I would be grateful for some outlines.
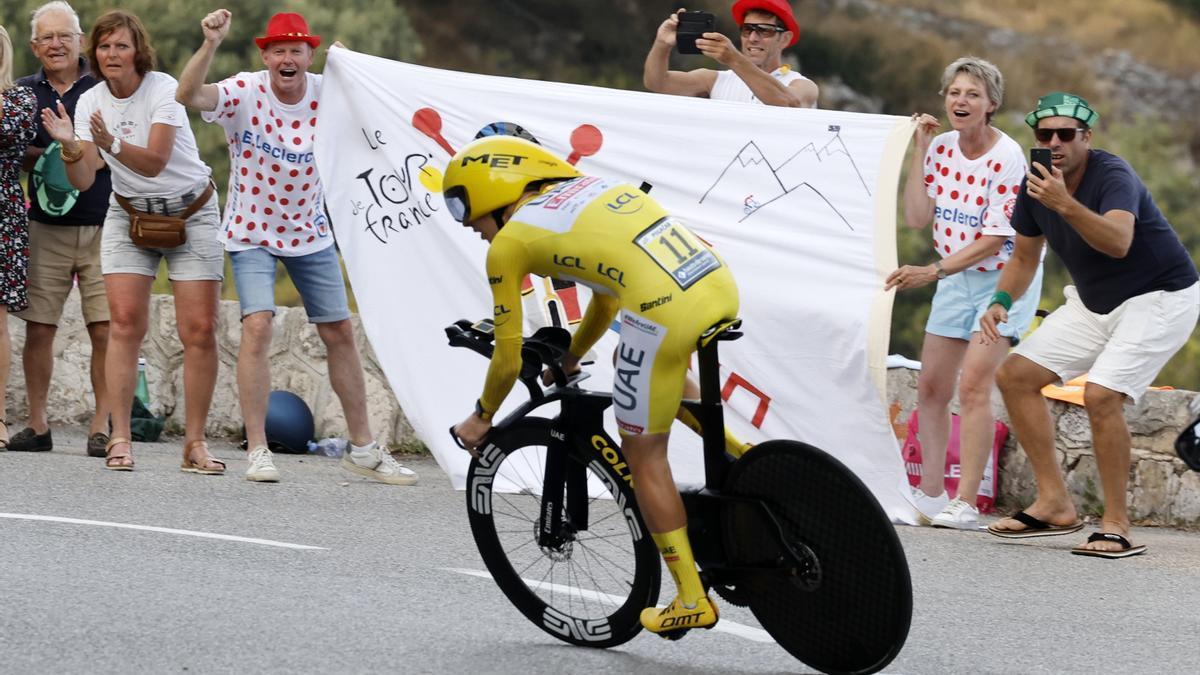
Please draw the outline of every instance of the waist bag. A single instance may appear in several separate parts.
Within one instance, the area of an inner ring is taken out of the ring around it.
[[[115,195],[116,201],[130,216],[130,239],[137,247],[166,249],[178,247],[186,242],[186,220],[206,204],[214,189],[211,181],[202,194],[189,205],[181,214],[174,216],[144,212],[134,209],[128,199],[120,195]]]

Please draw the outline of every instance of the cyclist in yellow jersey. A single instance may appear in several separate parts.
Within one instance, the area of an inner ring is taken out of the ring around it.
[[[578,371],[580,358],[604,334],[620,310],[621,318],[613,386],[614,410],[643,516],[679,590],[676,599],[664,609],[647,608],[641,615],[642,625],[654,632],[713,626],[719,614],[699,579],[686,530],[686,515],[667,460],[668,435],[682,398],[687,368],[700,334],[715,323],[737,317],[738,291],[727,266],[714,251],[634,185],[582,175],[571,165],[532,142],[509,136],[490,136],[467,145],[450,160],[442,187],[451,216],[488,240],[487,273],[494,297],[495,350],[475,412],[454,428],[456,434],[473,453],[491,428],[491,417],[514,384],[519,371],[522,330],[521,282],[527,273],[572,280],[590,287],[594,293],[562,364],[568,373]]]

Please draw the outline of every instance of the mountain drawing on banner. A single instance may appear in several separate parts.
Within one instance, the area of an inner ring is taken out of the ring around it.
[[[834,135],[821,145],[810,141],[777,166],[773,165],[754,141],[747,142],[730,162],[700,199],[699,204],[710,198],[742,204],[743,217],[737,222],[742,222],[773,203],[793,195],[789,201],[812,201],[814,207],[828,209],[850,229],[854,228],[838,207],[825,195],[840,192],[845,194],[847,185],[861,185],[865,195],[869,197],[871,193],[851,154],[840,137],[840,127],[832,124],[828,130]],[[842,186],[840,190],[822,189],[832,185]],[[788,204],[794,208],[802,204]]]

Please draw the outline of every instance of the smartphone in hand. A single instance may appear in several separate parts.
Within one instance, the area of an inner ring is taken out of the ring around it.
[[[701,54],[700,49],[696,45],[696,39],[701,37],[705,32],[713,32],[715,28],[715,15],[705,11],[687,11],[678,15],[678,20],[676,44],[677,51],[682,54]]]
[[[1031,172],[1035,175],[1042,176],[1039,172],[1033,168],[1033,164],[1041,164],[1044,168],[1047,176],[1052,175],[1052,153],[1050,148],[1034,147],[1030,149],[1030,158]]]

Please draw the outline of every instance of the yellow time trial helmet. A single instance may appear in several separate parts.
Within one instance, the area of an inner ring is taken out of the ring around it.
[[[489,136],[474,141],[462,148],[451,160],[444,174],[443,195],[451,216],[460,223],[466,223],[518,201],[529,185],[539,181],[574,178],[582,175],[575,167],[533,142],[512,136]]]

